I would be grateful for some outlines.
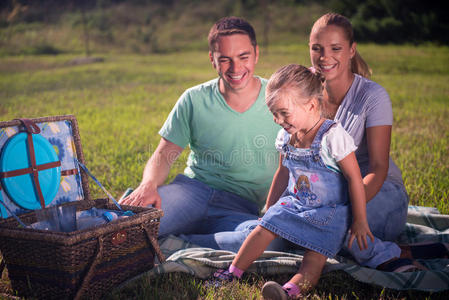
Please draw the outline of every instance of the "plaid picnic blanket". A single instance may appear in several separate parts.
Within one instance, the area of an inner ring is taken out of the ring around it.
[[[449,259],[418,260],[420,263],[427,267],[429,271],[423,271],[400,273],[385,272],[373,269],[362,267],[353,261],[339,256],[332,259],[328,259],[323,273],[338,270],[343,270],[359,281],[397,290],[405,290],[412,289],[426,291],[440,291],[449,289]],[[197,247],[173,236],[160,241],[161,250],[167,257],[167,261],[152,269],[147,275],[151,276],[171,272],[185,272],[200,278],[208,278],[217,268],[227,268],[233,260],[235,253],[228,251]],[[399,236],[397,243],[406,244],[426,242],[449,242],[449,215],[441,215],[436,208],[409,206],[406,230]],[[268,275],[286,273],[295,274],[303,258],[301,250],[296,250],[292,253],[269,251],[265,251],[263,255],[253,263],[247,271]]]

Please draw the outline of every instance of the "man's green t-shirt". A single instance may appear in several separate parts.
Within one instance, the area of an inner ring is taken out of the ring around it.
[[[189,145],[191,150],[184,173],[187,176],[201,181],[216,189],[235,193],[242,197],[255,202],[261,207],[265,204],[266,197],[275,171],[278,165],[278,154],[274,145],[277,134],[280,127],[274,123],[273,118],[265,103],[265,88],[268,80],[258,77],[261,83],[261,88],[257,100],[247,111],[240,113],[233,110],[226,102],[219,90],[218,78],[191,88],[185,91],[172,110],[159,133],[162,137],[183,148]]]

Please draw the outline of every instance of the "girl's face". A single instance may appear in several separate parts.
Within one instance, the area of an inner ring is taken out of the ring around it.
[[[313,67],[321,72],[327,81],[340,78],[351,72],[351,59],[354,55],[356,50],[356,42],[351,45],[345,35],[344,31],[341,27],[333,25],[329,25],[316,29],[310,36],[309,47],[311,60]]]
[[[291,100],[287,97],[281,97],[275,101],[273,105],[269,108],[274,118],[274,122],[283,127],[289,134],[293,134],[301,130],[303,131],[309,128],[311,108],[312,105],[309,103],[302,105],[295,103],[295,101]],[[302,100],[307,103],[307,99],[299,99]],[[303,103],[303,101],[299,101],[297,102]]]

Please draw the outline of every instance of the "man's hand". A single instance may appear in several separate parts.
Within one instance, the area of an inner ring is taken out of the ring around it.
[[[161,198],[157,191],[157,186],[149,184],[140,184],[130,195],[120,201],[120,204],[127,205],[146,207],[151,205],[156,208],[161,209]]]

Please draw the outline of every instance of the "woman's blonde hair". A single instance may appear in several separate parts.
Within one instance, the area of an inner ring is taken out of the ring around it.
[[[322,83],[323,79],[320,74],[316,74],[306,67],[295,64],[290,64],[280,68],[274,73],[273,73],[268,82],[266,88],[266,102],[268,107],[272,107],[276,101],[283,97],[287,97],[298,104],[306,104],[314,98],[318,100],[319,108],[321,105],[323,87]],[[302,103],[298,101],[303,101]]]
[[[351,46],[354,41],[354,37],[353,28],[350,22],[347,18],[342,15],[335,13],[327,13],[319,18],[314,24],[311,30],[311,34],[320,28],[331,25],[337,26],[342,28],[348,41]],[[352,72],[360,75],[366,78],[370,78],[372,72],[370,68],[357,51],[351,61],[351,68]]]

